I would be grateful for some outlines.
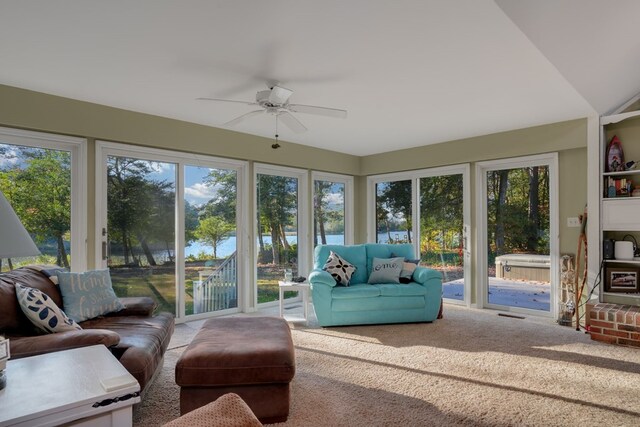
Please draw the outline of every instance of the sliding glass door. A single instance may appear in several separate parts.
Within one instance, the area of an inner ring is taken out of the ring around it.
[[[106,247],[103,255],[110,273],[115,293],[120,297],[131,297],[148,296],[155,300],[161,311],[166,311],[176,314],[176,264],[175,227],[177,166],[173,163],[155,161],[142,158],[110,155],[106,157],[107,167],[107,202],[106,206],[107,218],[107,225],[104,230]]]
[[[465,267],[469,267],[470,257],[468,239],[468,219],[465,223],[465,189],[465,172],[461,173],[443,174],[441,170],[437,175],[419,178],[420,228],[420,253],[423,264],[441,272],[443,280],[443,298],[464,303],[468,291],[465,285]]]
[[[481,237],[485,250],[482,254],[480,267],[483,279],[483,304],[489,307],[519,311],[530,310],[552,314],[554,310],[557,285],[556,275],[557,253],[557,215],[556,182],[557,158],[554,154],[482,163],[478,167],[480,191],[480,226],[483,231]]]
[[[184,292],[186,315],[199,314],[235,308],[238,308],[238,292],[237,279],[238,275],[237,206],[237,171],[232,169],[211,168],[201,166],[185,165],[184,170],[184,180],[185,184],[184,199],[185,220],[184,225],[185,237],[184,260],[186,285]]]
[[[279,297],[278,282],[284,278],[284,269],[291,269],[294,277],[307,274],[307,242],[309,237],[307,233],[307,216],[306,201],[307,172],[301,170],[264,165],[255,165],[255,195],[256,217],[255,223],[256,239],[256,268],[257,304],[276,302]],[[287,291],[285,298],[295,297],[296,293]]]
[[[416,255],[421,265],[441,271],[443,279],[443,297],[455,303],[470,304],[469,274],[471,257],[469,237],[470,212],[469,165],[455,166],[429,169],[397,174],[369,177],[369,194],[373,201],[369,206],[374,214],[369,217],[370,230],[378,243],[410,243],[414,245]]]
[[[239,234],[241,219],[241,185],[244,163],[166,151],[99,142],[97,146],[97,156],[102,164],[97,177],[97,187],[102,195],[99,208],[98,264],[109,269],[115,292],[119,297],[148,296],[158,304],[160,310],[173,313],[180,319],[187,317],[205,317],[212,313],[236,311],[240,306],[242,293],[238,286],[244,262],[238,255],[242,246]]]

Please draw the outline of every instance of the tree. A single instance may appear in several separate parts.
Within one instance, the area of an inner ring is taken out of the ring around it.
[[[220,217],[208,217],[201,220],[195,232],[196,237],[201,240],[213,248],[213,257],[217,259],[217,245],[229,237],[228,234],[236,228]]]
[[[281,264],[281,253],[285,254],[284,262],[288,262],[289,244],[286,240],[286,228],[294,224],[297,219],[297,179],[288,177],[264,174],[259,174],[257,183],[258,205],[257,215],[259,242],[262,242],[262,234],[265,230],[271,234],[272,250],[272,263],[277,265]],[[260,253],[262,257],[264,246],[260,246]]]
[[[24,163],[18,162],[2,171],[3,177],[0,181],[3,192],[11,204],[27,230],[34,236],[36,241],[40,243],[53,239],[56,245],[56,263],[61,266],[69,267],[68,257],[65,246],[65,240],[68,240],[71,224],[70,218],[71,208],[71,156],[69,152],[64,151],[24,147],[18,147],[19,157]]]
[[[108,161],[108,221],[111,240],[119,241],[122,246],[125,265],[134,264],[140,264],[140,260],[135,257],[134,248],[139,246],[149,265],[156,265],[152,247],[161,245],[167,251],[169,260],[173,262],[173,256],[171,250],[175,238],[174,234],[175,226],[175,184],[170,181],[150,179],[149,175],[154,171],[154,162],[144,160],[121,157],[110,157]]]
[[[412,242],[411,232],[412,226],[412,180],[404,180],[402,181],[393,181],[377,184],[376,210],[378,218],[383,220],[387,226],[387,230],[389,233],[389,216],[402,220],[402,224],[407,232],[407,239],[408,243]]]

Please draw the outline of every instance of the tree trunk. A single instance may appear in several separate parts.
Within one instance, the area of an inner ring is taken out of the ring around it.
[[[140,245],[145,256],[150,266],[155,266],[157,265],[152,253],[148,246],[148,245],[145,238],[139,234],[137,236],[140,243]],[[167,245],[167,251],[169,255],[169,259],[171,260],[171,255],[169,251],[168,244]]]
[[[316,244],[317,242],[317,234],[319,231],[321,242],[322,244],[326,244],[326,236],[324,224],[325,220],[324,215],[322,208],[322,195],[320,191],[317,191],[314,197],[315,219],[316,217],[317,230],[314,230],[316,234],[315,233]]]
[[[121,230],[122,237],[122,241],[124,260],[124,265],[129,265],[130,263],[130,259],[129,254],[130,256],[128,244],[127,230],[124,228],[122,229]]]
[[[272,262],[275,266],[280,264],[280,240],[278,230],[278,224],[271,226],[272,252]]]
[[[69,268],[69,262],[68,262],[66,250],[64,246],[64,241],[62,235],[58,235],[57,238],[57,265],[62,266],[66,267],[64,268]]]
[[[529,227],[527,239],[527,249],[534,252],[537,248],[538,236],[538,231],[540,227],[539,212],[539,167],[531,167],[529,173],[529,208],[528,217]]]
[[[282,239],[282,243],[285,250],[287,250],[287,251],[291,249],[291,247],[289,243],[286,238],[286,235],[284,227],[281,222],[279,225],[279,233]]]
[[[496,229],[495,231],[496,255],[502,255],[504,252],[505,239],[504,214],[504,206],[506,202],[506,197],[508,182],[508,178],[509,170],[501,170],[497,173],[499,174],[499,184],[498,182],[499,189],[496,210]]]

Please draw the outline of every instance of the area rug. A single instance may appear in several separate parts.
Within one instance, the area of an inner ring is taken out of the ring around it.
[[[591,341],[585,333],[555,324],[549,319],[532,318],[520,319],[499,316],[493,311],[469,309],[446,305],[444,318],[434,323],[326,328],[293,326],[292,331],[296,354],[296,373],[291,390],[292,402],[288,421],[276,426],[437,426],[460,425],[487,426],[603,426],[633,426],[640,420],[640,349],[608,345]],[[179,416],[179,390],[173,381],[175,363],[195,329],[184,326],[176,333],[184,335],[179,344],[167,352],[163,370],[137,409],[134,418],[134,426],[158,426]]]

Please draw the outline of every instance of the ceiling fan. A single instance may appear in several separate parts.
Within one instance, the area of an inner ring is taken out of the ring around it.
[[[214,98],[202,97],[196,99],[209,101],[238,103],[258,106],[262,108],[244,114],[225,123],[226,126],[234,126],[251,117],[261,114],[266,113],[274,115],[278,118],[290,129],[296,133],[306,132],[307,128],[291,113],[300,113],[313,114],[337,118],[347,118],[347,110],[300,104],[294,104],[288,103],[293,91],[276,84],[267,89],[257,92],[255,102],[242,101]]]

